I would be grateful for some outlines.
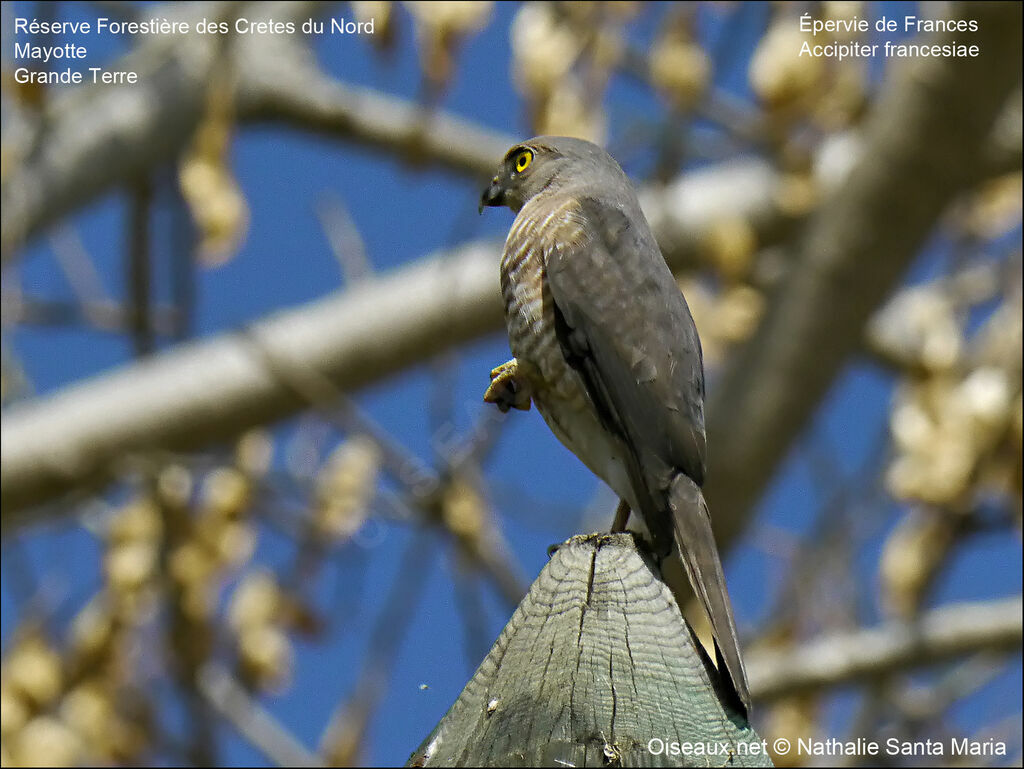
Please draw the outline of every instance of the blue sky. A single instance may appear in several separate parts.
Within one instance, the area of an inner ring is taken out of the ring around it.
[[[340,196],[360,231],[375,269],[384,271],[471,238],[503,237],[513,216],[503,209],[475,216],[479,187],[458,177],[406,168],[388,157],[336,141],[271,127],[245,126],[233,146],[234,167],[250,207],[251,223],[245,245],[228,265],[200,272],[194,331],[198,337],[231,330],[275,310],[294,307],[341,287],[339,271],[316,217],[315,204],[327,191]],[[320,578],[315,590],[332,623],[326,638],[298,642],[294,686],[285,696],[268,700],[270,710],[308,745],[315,745],[330,712],[358,675],[368,642],[367,631],[379,609],[411,532],[403,526],[376,525],[356,554],[346,550]],[[438,553],[426,575],[425,597],[411,620],[364,757],[370,764],[401,764],[458,695],[478,659],[467,660],[451,580],[450,550],[436,534],[425,538]],[[575,532],[576,518],[559,511],[578,511],[593,499],[599,482],[553,438],[535,411],[513,415],[487,468],[504,533],[530,579],[544,566],[547,546]],[[758,507],[758,526],[780,529],[797,540],[810,529],[822,500],[806,457],[820,441],[836,450],[844,472],[852,475],[868,456],[885,427],[893,385],[891,376],[863,361],[851,365],[825,401],[804,441],[792,452]],[[524,107],[510,80],[508,27],[516,5],[499,3],[487,28],[463,44],[453,85],[443,105],[458,115],[504,132],[525,137]],[[5,342],[17,352],[37,393],[47,393],[132,359],[126,339],[90,331],[24,327],[5,331]],[[389,60],[380,59],[360,37],[323,37],[314,44],[324,68],[343,80],[415,99],[419,73],[409,16],[401,12],[400,36]],[[1021,590],[1020,541],[987,535],[974,538],[942,577],[934,602],[1011,595]],[[96,540],[73,526],[25,536],[26,551],[40,575],[59,567],[54,593],[62,597],[60,616],[66,617],[99,586]],[[428,367],[421,367],[358,394],[357,400],[382,426],[423,459],[431,456],[431,427],[427,409],[414,406],[440,384]],[[726,567],[741,634],[764,622],[786,564],[748,537],[728,554]],[[125,209],[122,197],[110,194],[72,219],[111,293],[119,296]],[[505,337],[497,333],[460,351],[451,384],[452,412],[460,429],[468,428],[484,407],[479,398],[491,367],[509,357]],[[756,4],[735,26],[722,25],[713,7],[699,10],[699,28],[711,43],[737,51],[720,84],[746,99],[746,60],[766,21],[769,4]],[[612,143],[663,109],[656,97],[623,78],[615,78],[606,98]],[[45,241],[27,249],[17,269],[23,285],[37,295],[71,296]],[[875,564],[882,541],[895,520],[890,509],[865,524],[872,533],[860,558],[856,583],[864,595],[862,620],[877,620]],[[257,559],[271,565],[286,561],[290,544],[271,530],[263,530]],[[488,640],[496,638],[510,613],[489,588],[483,601]],[[223,763],[261,763],[265,760],[225,728]],[[1020,662],[1010,676],[986,690],[987,707],[1008,697],[1019,704]],[[5,583],[0,614],[3,642],[8,642],[21,614]],[[155,221],[157,243],[166,243],[177,218],[166,194]],[[650,39],[664,9],[651,8],[631,27],[639,42]],[[985,703],[961,707],[962,726],[971,729],[985,723]],[[60,18],[83,18],[93,13],[85,4],[61,4]],[[926,274],[935,252],[923,254],[915,273]],[[34,3],[15,3],[13,13],[32,15]],[[526,517],[518,513],[531,500],[542,501]],[[97,49],[90,62],[116,52]],[[893,14],[910,4],[888,4]]]

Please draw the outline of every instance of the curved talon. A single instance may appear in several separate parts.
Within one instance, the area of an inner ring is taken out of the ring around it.
[[[490,372],[491,382],[484,394],[484,402],[493,403],[505,414],[512,407],[521,410],[529,410],[531,406],[531,395],[528,381],[519,375],[517,359],[513,359],[495,368]]]

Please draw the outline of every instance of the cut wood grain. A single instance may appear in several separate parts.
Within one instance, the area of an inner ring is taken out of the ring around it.
[[[772,766],[761,741],[743,716],[730,709],[716,688],[717,674],[705,657],[652,561],[639,550],[631,534],[595,535],[572,537],[557,550],[456,702],[409,760],[415,766]],[[678,756],[672,753],[673,742],[681,748]]]

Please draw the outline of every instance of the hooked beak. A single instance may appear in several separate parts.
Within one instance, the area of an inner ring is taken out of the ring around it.
[[[504,199],[505,191],[499,181],[499,177],[495,176],[488,187],[482,193],[478,210],[478,213],[482,213],[484,206],[491,207],[500,206],[504,205]]]

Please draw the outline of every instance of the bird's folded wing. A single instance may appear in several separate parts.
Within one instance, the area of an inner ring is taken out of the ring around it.
[[[547,281],[560,323],[559,336],[565,355],[582,374],[597,409],[634,451],[650,483],[668,484],[672,469],[683,471],[699,485],[703,483],[705,468],[705,443],[703,413],[703,374],[700,344],[688,307],[638,208],[624,211],[593,198],[578,199],[572,218],[546,232],[544,240]],[[664,479],[653,477],[668,472]]]

